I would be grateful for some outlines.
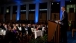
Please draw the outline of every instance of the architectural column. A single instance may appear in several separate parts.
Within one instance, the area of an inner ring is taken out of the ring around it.
[[[48,2],[47,5],[47,20],[50,20],[51,16],[51,2]]]
[[[13,6],[11,6],[10,9],[10,20],[12,20],[13,8]]]
[[[62,14],[61,7],[64,6],[65,6],[65,0],[60,0],[60,20],[62,18]]]
[[[6,14],[6,6],[4,6],[3,18],[3,22],[5,22]]]
[[[39,2],[37,2],[35,6],[35,23],[38,23],[39,17]]]
[[[17,5],[17,11],[16,20],[20,20],[20,5],[21,4]]]
[[[28,21],[29,9],[29,4],[26,4],[26,18]]]

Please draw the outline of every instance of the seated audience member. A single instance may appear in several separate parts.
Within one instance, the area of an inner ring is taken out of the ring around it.
[[[42,30],[41,25],[38,25],[38,30]]]
[[[4,22],[1,27],[3,28],[1,29],[7,30],[7,26]]]
[[[26,34],[25,27],[26,29],[26,25],[24,24],[22,24],[22,33],[25,34]]]
[[[0,28],[1,28],[3,29],[6,30],[6,35],[4,36],[4,40],[3,43],[22,43],[23,42],[24,43],[24,42],[26,43],[25,41],[29,41],[36,36],[34,35],[34,32],[37,29],[37,30],[40,30],[42,32],[47,29],[46,28],[47,26],[43,26],[43,24],[42,25],[41,24],[32,24],[32,23],[31,24],[27,24],[27,23],[25,24],[25,23],[13,23],[11,24],[11,23],[7,23],[6,25],[4,22],[3,24],[0,23]],[[32,31],[32,28],[33,28],[33,31]],[[45,28],[43,29],[43,28]],[[24,40],[26,40],[24,41]],[[31,24],[32,24],[32,25]],[[40,34],[40,33],[39,34]]]
[[[17,23],[16,25],[18,33],[19,32],[23,31],[22,30],[21,26],[19,26],[21,25]]]
[[[9,42],[13,43],[15,41],[15,37],[16,37],[12,31],[11,25],[7,30],[6,33],[5,38],[5,42],[7,43],[11,43]]]
[[[34,28],[35,30],[36,26],[35,24],[34,24],[32,24],[32,28]]]
[[[28,24],[28,35],[31,35],[32,33],[31,28],[31,24]]]

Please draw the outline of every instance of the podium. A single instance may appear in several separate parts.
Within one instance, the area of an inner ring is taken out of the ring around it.
[[[60,41],[60,25],[52,21],[48,21],[48,42],[50,42],[59,43]]]

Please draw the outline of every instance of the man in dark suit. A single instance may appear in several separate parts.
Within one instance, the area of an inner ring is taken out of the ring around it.
[[[28,28],[27,26],[28,30],[28,35],[31,36],[32,34],[31,28],[31,24],[28,24]]]
[[[59,43],[67,43],[67,35],[68,23],[68,15],[66,11],[65,12],[65,7],[61,7],[62,12],[62,16],[61,20],[59,20],[60,25],[61,23],[61,42]]]

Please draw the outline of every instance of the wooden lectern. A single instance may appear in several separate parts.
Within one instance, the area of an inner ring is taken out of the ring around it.
[[[60,25],[54,22],[50,21],[48,21],[48,42],[52,42],[52,39],[54,43],[59,43],[60,41]]]

